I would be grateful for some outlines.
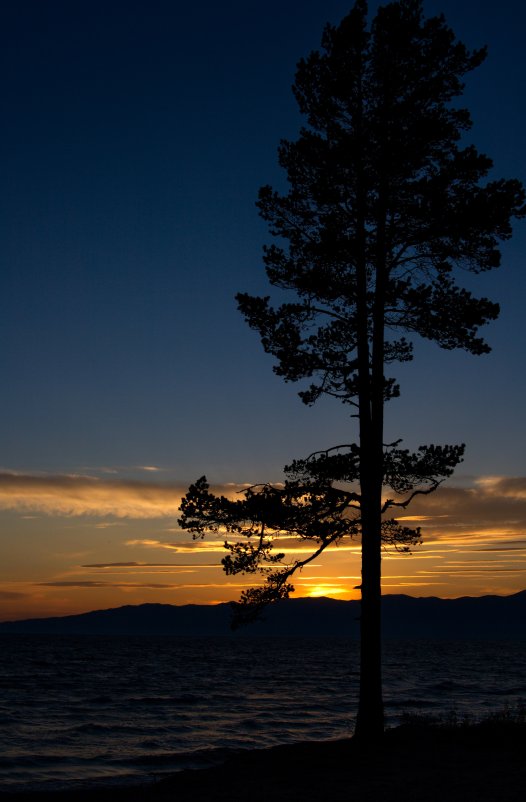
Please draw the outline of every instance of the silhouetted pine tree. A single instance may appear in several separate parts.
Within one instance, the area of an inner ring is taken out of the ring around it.
[[[463,272],[480,273],[500,265],[499,242],[511,237],[511,218],[525,216],[525,191],[518,180],[486,180],[493,163],[465,140],[472,123],[468,111],[452,102],[462,94],[464,75],[481,64],[486,50],[469,51],[455,37],[442,16],[424,19],[420,0],[402,0],[383,6],[369,26],[365,0],[359,0],[338,27],[326,26],[320,51],[299,62],[293,91],[307,122],[296,141],[280,143],[279,162],[286,172],[290,191],[283,195],[266,186],[260,190],[258,206],[277,242],[263,251],[269,284],[291,293],[291,301],[274,307],[269,299],[238,294],[238,305],[250,326],[259,332],[264,349],[278,360],[274,370],[287,381],[310,380],[300,396],[307,405],[328,394],[349,405],[359,421],[359,443],[327,450],[290,466],[285,487],[259,486],[234,502],[211,494],[204,479],[193,486],[183,504],[182,524],[199,536],[213,529],[256,536],[256,544],[234,542],[224,564],[228,572],[255,571],[272,562],[265,586],[247,591],[241,601],[252,608],[290,593],[289,576],[306,561],[276,568],[279,556],[270,554],[272,536],[287,533],[316,541],[313,556],[342,537],[360,534],[362,543],[361,687],[356,734],[371,741],[383,731],[380,642],[381,538],[407,548],[420,534],[384,517],[390,506],[406,506],[416,493],[431,492],[461,459],[463,446],[423,446],[415,455],[383,441],[384,404],[400,393],[395,380],[384,373],[388,365],[413,359],[411,337],[416,334],[446,349],[462,348],[476,355],[490,351],[478,329],[498,316],[498,305],[485,298],[476,298],[458,282]],[[381,494],[386,485],[394,498],[384,501]],[[342,490],[342,482],[349,482],[356,489]]]

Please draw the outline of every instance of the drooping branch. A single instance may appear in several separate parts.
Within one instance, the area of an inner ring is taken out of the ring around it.
[[[422,495],[428,495],[436,491],[443,482],[445,480],[437,480],[431,483],[430,486],[424,489],[415,489],[406,499],[402,500],[386,499],[382,506],[382,515],[386,513],[389,508],[396,507],[406,509],[417,496]]]
[[[362,496],[356,484],[360,473],[360,450],[356,444],[342,444],[314,452],[304,459],[295,460],[285,468],[286,482],[278,484],[258,484],[242,489],[234,500],[212,494],[205,477],[201,477],[189,490],[182,502],[180,525],[197,537],[225,535],[224,547],[230,553],[221,560],[226,574],[262,574],[264,585],[250,588],[242,593],[240,602],[234,606],[234,625],[254,620],[268,603],[288,597],[294,588],[290,581],[294,574],[301,570],[328,548],[344,540],[356,540],[362,536]],[[400,440],[384,447],[384,481],[400,498],[389,499],[383,504],[382,515],[392,507],[406,508],[415,496],[433,492],[461,459],[463,446],[422,446],[414,453],[400,447]],[[394,518],[382,520],[381,535],[383,547],[405,553],[421,542],[420,528],[412,528],[402,525]],[[281,547],[284,538],[296,540],[298,544],[311,543],[312,551],[307,557],[284,563],[287,551]]]
[[[294,591],[294,587],[288,580],[297,572],[301,570],[319,556],[334,542],[338,539],[337,535],[324,541],[309,557],[302,560],[298,560],[278,571],[267,574],[265,586],[259,587],[253,587],[243,591],[239,602],[232,602],[233,615],[232,624],[233,629],[251,623],[260,618],[263,611],[269,604],[289,597],[290,593]]]

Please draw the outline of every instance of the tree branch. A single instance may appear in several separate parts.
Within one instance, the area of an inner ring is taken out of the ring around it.
[[[404,501],[398,501],[387,499],[382,506],[382,515],[389,509],[393,507],[403,508],[403,509],[407,508],[414,498],[419,495],[428,495],[436,491],[440,485],[445,480],[436,480],[432,486],[426,489],[418,489],[412,492],[408,498]]]

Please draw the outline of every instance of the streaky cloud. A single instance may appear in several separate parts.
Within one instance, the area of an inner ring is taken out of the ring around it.
[[[27,594],[21,592],[15,591],[0,590],[0,599],[6,601],[23,599],[27,597]]]
[[[84,475],[28,474],[6,471],[1,471],[0,476],[0,510],[14,510],[22,513],[35,512],[58,516],[90,516],[101,517],[110,516],[123,519],[177,518],[182,497],[186,492],[189,485],[131,480],[119,480]],[[216,490],[227,495],[237,492],[233,486],[217,486]]]
[[[35,583],[39,587],[72,588],[139,588],[162,589],[171,589],[180,587],[176,584],[156,583],[126,583],[116,582],[94,581],[85,580],[87,581],[52,581]]]
[[[99,569],[122,568],[162,568],[169,567],[192,568],[212,568],[221,567],[214,563],[163,563],[131,562],[111,562],[109,563],[101,563],[85,564],[80,567],[84,568]]]

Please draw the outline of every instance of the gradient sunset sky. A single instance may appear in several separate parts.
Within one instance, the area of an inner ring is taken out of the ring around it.
[[[307,409],[296,396],[299,389],[272,374],[272,362],[236,310],[235,292],[268,293],[261,257],[262,244],[271,240],[254,206],[260,184],[284,185],[275,153],[280,137],[294,138],[301,122],[290,90],[297,60],[319,46],[324,23],[340,21],[351,3],[331,0],[180,3],[176,0],[11,0],[0,5],[2,189],[0,223],[0,365],[2,381],[0,428],[0,620],[68,613],[141,602],[206,603],[236,599],[247,581],[221,573],[222,542],[195,543],[177,528],[178,504],[189,483],[205,472],[211,483],[229,493],[248,483],[282,480],[283,465],[310,452],[356,438],[356,424],[334,400]],[[446,596],[510,593],[526,588],[526,441],[524,421],[526,330],[526,224],[518,224],[498,272],[465,280],[471,289],[501,303],[501,318],[484,332],[494,351],[480,359],[418,343],[415,360],[397,371],[403,393],[387,409],[387,440],[402,438],[409,448],[428,443],[467,443],[466,458],[451,482],[406,511],[423,526],[424,545],[412,556],[385,555],[383,592]],[[468,47],[490,46],[487,62],[469,77],[464,99],[475,121],[469,139],[495,160],[495,177],[526,177],[526,10],[521,0],[482,4],[477,0],[427,0],[426,14],[441,12]],[[350,544],[327,552],[296,579],[297,593],[352,598],[359,580],[359,546]]]

